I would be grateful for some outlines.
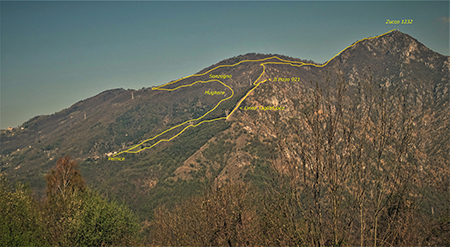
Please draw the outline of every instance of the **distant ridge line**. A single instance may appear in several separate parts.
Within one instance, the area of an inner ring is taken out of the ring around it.
[[[137,153],[147,149],[153,148],[153,147],[162,142],[167,142],[172,140],[182,134],[186,130],[191,127],[196,127],[203,123],[221,120],[226,120],[238,109],[240,105],[249,95],[252,92],[262,83],[266,82],[268,80],[265,80],[258,82],[265,73],[265,65],[270,64],[284,64],[298,67],[307,66],[324,67],[335,58],[348,49],[363,41],[378,38],[397,30],[396,28],[385,33],[373,37],[369,37],[361,39],[348,46],[342,50],[323,64],[307,63],[299,61],[293,61],[282,59],[276,56],[273,56],[261,59],[251,60],[243,60],[231,65],[219,65],[203,73],[190,75],[167,83],[156,87],[152,87],[153,90],[173,91],[177,89],[192,86],[198,83],[205,83],[213,81],[217,81],[230,89],[232,93],[232,95],[222,100],[212,109],[199,118],[188,120],[178,125],[172,127],[158,134],[135,145],[130,148],[112,155],[113,157],[125,153]],[[221,117],[202,121],[196,124],[190,124],[169,139],[161,139],[149,147],[145,147],[135,151],[132,150],[172,130],[192,121],[197,121],[205,117],[219,106],[222,102],[227,100],[234,96],[234,92],[230,86],[217,79],[206,81],[196,81],[193,83],[186,85],[182,85],[172,89],[162,88],[188,78],[194,77],[203,76],[219,68],[228,67],[233,67],[246,62],[261,62],[272,59],[276,59],[283,62],[266,62],[259,65],[263,67],[263,71],[253,84],[255,86],[247,92],[239,101],[231,112],[225,117]]]

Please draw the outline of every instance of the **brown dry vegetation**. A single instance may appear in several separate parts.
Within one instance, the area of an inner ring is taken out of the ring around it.
[[[147,243],[154,245],[194,245],[201,246],[270,245],[339,246],[343,245],[376,246],[410,246],[433,245],[444,246],[449,244],[449,182],[450,172],[444,160],[437,155],[435,159],[424,159],[419,136],[431,131],[417,128],[417,123],[421,118],[414,105],[406,104],[408,91],[387,92],[384,88],[375,85],[372,77],[367,76],[350,90],[341,73],[335,77],[326,76],[324,84],[314,83],[295,110],[300,116],[288,118],[279,114],[272,114],[273,124],[261,128],[269,128],[275,133],[278,153],[272,160],[270,178],[265,180],[265,189],[256,188],[248,184],[233,183],[217,185],[202,196],[192,198],[172,208],[161,207],[156,210],[155,219],[147,225]]]

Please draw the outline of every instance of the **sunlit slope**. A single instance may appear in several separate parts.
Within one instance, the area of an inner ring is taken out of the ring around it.
[[[436,154],[443,160],[448,153],[448,134],[449,88],[449,58],[433,52],[413,38],[397,31],[376,38],[363,40],[354,44],[323,66],[312,62],[278,55],[248,54],[227,59],[193,74],[204,74],[172,81],[159,87],[169,90],[155,90],[148,88],[137,90],[109,90],[75,104],[69,108],[49,116],[39,116],[23,124],[22,128],[2,132],[1,169],[13,180],[30,182],[32,188],[39,193],[44,192],[44,175],[60,156],[69,154],[78,160],[87,182],[104,192],[128,202],[134,209],[149,213],[155,205],[165,202],[171,202],[202,190],[206,184],[230,180],[260,181],[266,175],[270,159],[278,155],[275,144],[269,141],[275,134],[270,123],[274,121],[274,115],[278,114],[284,119],[302,117],[296,109],[303,97],[315,87],[315,82],[326,87],[326,78],[342,71],[350,90],[367,76],[372,76],[374,84],[392,94],[404,90],[412,92],[408,102],[417,106],[414,113],[420,124],[422,143],[430,153],[422,154],[428,159]],[[151,146],[162,139],[170,139],[186,126],[190,124],[196,125],[203,120],[211,120],[225,117],[236,109],[227,120],[208,122],[186,130],[171,140]],[[116,154],[137,146],[136,151],[146,147],[151,147],[138,152],[125,152],[116,156],[124,159],[114,161],[108,160]],[[183,123],[185,124],[163,134],[154,139],[150,139],[165,131]],[[257,62],[240,62],[246,60],[265,60]],[[287,133],[295,131],[290,129],[282,129]],[[264,81],[255,89],[257,81]],[[233,94],[231,98],[216,105]],[[215,79],[229,86],[231,90]],[[210,94],[205,92],[224,92]]]

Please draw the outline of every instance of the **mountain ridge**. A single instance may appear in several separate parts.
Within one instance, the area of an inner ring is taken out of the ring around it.
[[[274,56],[276,56],[283,59],[302,62],[311,63],[318,65],[322,65],[326,63],[316,63],[311,60],[303,60],[299,58],[294,58],[289,56],[278,54],[271,54],[249,53],[244,54],[236,56],[221,60],[217,63],[203,69],[194,74],[200,74],[220,65],[230,65],[239,62],[243,60],[249,60],[262,59]],[[29,119],[19,126],[19,128],[28,123],[37,119],[35,118],[50,116],[75,107],[83,102],[101,96],[99,95],[108,94],[108,96],[110,92],[123,91],[123,90],[130,91],[148,90],[152,88],[152,87],[145,88],[140,89],[133,89],[115,88],[106,90],[99,93],[98,94],[79,101],[75,103],[69,107],[55,113],[46,115],[38,115]],[[397,30],[387,33],[382,37],[387,38],[400,38],[415,42],[419,45],[420,49],[427,49],[430,51],[434,52],[419,41],[413,37],[407,34]],[[340,52],[336,57],[342,62],[344,55]],[[360,41],[355,41],[351,46],[357,43],[365,42],[368,40],[364,40]],[[351,47],[351,49],[355,49],[355,47]],[[445,57],[444,55],[437,53],[438,54]],[[346,49],[345,53],[346,52],[350,49]],[[161,86],[165,84],[159,85]],[[449,61],[446,62],[449,63]]]
[[[229,120],[202,125],[185,133],[172,141],[159,144],[152,150],[146,150],[137,154],[126,154],[124,163],[107,161],[108,154],[134,145],[182,122],[202,115],[221,100],[201,93],[207,90],[222,90],[219,84],[199,84],[179,91],[167,92],[155,91],[150,87],[137,90],[111,89],[76,103],[69,107],[51,115],[34,117],[12,131],[2,130],[1,135],[2,149],[0,170],[8,174],[12,181],[29,181],[33,189],[42,196],[45,183],[43,177],[58,157],[69,154],[77,160],[89,183],[106,193],[123,196],[134,209],[148,213],[154,205],[170,200],[169,191],[189,189],[187,193],[177,191],[177,197],[182,197],[179,193],[188,195],[197,193],[206,181],[217,183],[228,180],[235,181],[250,179],[260,176],[257,166],[265,167],[271,152],[276,152],[273,146],[264,144],[264,139],[270,139],[275,135],[268,122],[273,120],[275,111],[237,110]],[[363,40],[338,55],[322,68],[311,66],[298,67],[280,64],[267,65],[263,80],[278,78],[301,78],[295,83],[265,81],[242,102],[243,107],[282,106],[287,110],[276,112],[285,118],[297,116],[294,110],[300,95],[312,90],[311,80],[325,86],[324,76],[328,73],[336,75],[341,70],[346,81],[353,87],[362,79],[364,74],[371,74],[378,79],[375,83],[393,93],[399,90],[409,90],[413,92],[409,104],[420,105],[416,108],[418,123],[433,123],[435,128],[448,129],[448,117],[445,113],[449,107],[448,73],[449,57],[433,52],[414,38],[399,31],[394,31],[374,39]],[[231,83],[236,90],[236,99],[226,102],[210,115],[211,118],[225,116],[225,111],[234,108],[239,100],[254,87],[252,83],[260,76],[263,69],[258,63],[244,63],[232,68],[221,68],[214,72],[233,75],[226,83]],[[429,136],[424,136],[424,143],[430,152],[443,153],[449,149],[444,138],[449,134],[428,131]],[[274,54],[247,54],[225,59],[197,72],[201,74],[221,65],[232,65],[244,60],[269,58]],[[159,198],[151,206],[145,203],[155,198]],[[193,77],[182,82],[188,84],[195,82]],[[299,62],[310,63],[306,60],[294,59]],[[276,55],[287,60],[291,57]],[[260,148],[268,148],[267,154]]]

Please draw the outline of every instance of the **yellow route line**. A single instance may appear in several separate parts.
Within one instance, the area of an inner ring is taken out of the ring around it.
[[[247,97],[250,93],[254,90],[262,83],[266,81],[267,80],[262,81],[258,83],[256,83],[262,76],[265,72],[265,64],[261,64],[262,67],[263,65],[263,71],[256,81],[253,84],[256,86],[254,87],[246,93],[246,95],[238,102],[236,106],[227,117],[226,119],[227,119],[231,116],[234,111],[236,111],[240,105]]]
[[[249,94],[251,92],[255,89],[262,83],[266,81],[266,80],[261,82],[257,84],[256,83],[261,77],[264,74],[265,70],[265,65],[268,64],[286,64],[299,67],[307,65],[308,66],[322,67],[326,66],[329,62],[342,53],[348,49],[354,46],[358,43],[365,40],[374,39],[383,36],[396,30],[396,28],[385,33],[372,37],[365,38],[357,41],[351,45],[342,50],[330,59],[325,63],[321,65],[319,64],[307,63],[296,61],[292,61],[281,59],[275,56],[270,58],[276,58],[281,61],[284,61],[282,62],[266,62],[262,64],[263,68],[263,72],[259,77],[254,83],[255,87],[248,92],[238,103],[231,113],[228,115],[227,119],[231,116],[234,111],[236,110]],[[294,63],[301,63],[299,64],[292,64]]]
[[[230,89],[232,94],[228,97],[221,100],[218,103],[214,108],[210,110],[200,117],[196,119],[191,119],[184,122],[178,125],[172,127],[149,139],[145,140],[138,144],[126,150],[120,152],[114,155],[113,157],[123,153],[131,153],[135,151],[130,151],[136,148],[149,141],[153,140],[158,137],[168,132],[185,124],[192,121],[197,121],[203,118],[211,112],[215,110],[222,102],[227,100],[233,97],[234,96],[234,92],[231,87],[227,85],[219,80],[215,79],[211,79],[213,80],[205,81],[197,81],[189,85],[191,86],[199,82],[202,83],[206,83],[214,81],[216,81],[220,83],[226,87]],[[173,89],[157,89],[160,90],[172,91],[182,87],[185,87],[187,85],[183,85]],[[182,133],[186,128],[182,130],[182,132],[178,133],[177,136]],[[144,150],[142,149],[137,151],[135,152],[138,152]]]
[[[188,120],[178,125],[172,127],[149,139],[147,139],[126,150],[120,152],[112,156],[114,157],[123,153],[136,153],[153,147],[162,142],[167,142],[172,140],[177,137],[190,127],[196,127],[203,123],[221,120],[226,120],[238,109],[240,105],[260,84],[268,80],[258,82],[265,73],[265,64],[282,64],[300,67],[303,66],[308,66],[323,67],[325,66],[336,57],[348,49],[354,46],[358,43],[365,40],[374,39],[383,36],[396,30],[396,28],[385,33],[372,37],[363,38],[348,46],[342,50],[326,62],[323,64],[305,63],[300,61],[290,61],[274,56],[266,58],[254,60],[243,60],[237,63],[230,65],[220,65],[205,72],[200,74],[195,74],[181,78],[177,80],[152,88],[152,90],[173,91],[180,88],[193,86],[197,83],[208,83],[214,81],[216,81],[220,83],[231,90],[232,95],[222,100],[212,109],[197,119]],[[190,84],[182,85],[172,89],[162,88],[164,87],[185,79],[192,77],[205,75],[219,68],[226,67],[233,67],[245,62],[258,62],[272,59],[276,59],[283,62],[269,62],[261,63],[263,71],[253,84],[255,86],[247,92],[243,98],[241,98],[235,107],[227,117],[221,117],[214,119],[204,120],[194,125],[189,125],[175,135],[168,139],[162,139],[150,146],[132,152],[132,150],[164,134],[189,122],[200,120],[213,111],[223,102],[233,97],[234,93],[231,87],[221,81],[216,79],[205,81],[196,81]]]
[[[321,66],[317,66],[320,67],[324,67],[326,65],[337,56],[339,55],[346,50],[354,46],[358,43],[365,40],[374,39],[383,36],[396,30],[396,28],[385,33],[372,37],[363,38],[363,39],[357,41],[351,45],[347,47],[338,53]]]
[[[207,120],[204,120],[195,125],[189,125],[187,126],[181,131],[179,133],[168,139],[162,139],[152,145],[148,147],[146,147],[136,151],[130,151],[126,153],[137,153],[144,150],[149,149],[153,147],[162,142],[166,142],[170,141],[175,138],[181,134],[187,129],[191,127],[196,127],[203,123],[209,122],[213,122],[219,120],[224,120],[227,118],[225,117],[221,117],[219,118]]]
[[[220,65],[203,73],[199,74],[195,74],[181,78],[177,80],[167,83],[157,87],[153,87],[152,90],[157,90],[168,85],[170,85],[177,82],[191,77],[198,76],[202,76],[207,74],[219,68],[226,67],[233,67],[242,63],[247,62],[256,62],[268,60],[273,59],[278,59],[284,61],[288,61],[278,58],[277,56],[274,56],[270,57],[261,59],[253,60],[243,60],[237,63],[230,65]],[[296,62],[301,63],[300,61],[290,61],[292,62]]]

